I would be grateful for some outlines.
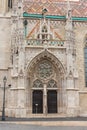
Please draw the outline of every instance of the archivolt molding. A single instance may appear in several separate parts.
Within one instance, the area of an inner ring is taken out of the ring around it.
[[[49,60],[56,68],[56,70],[58,70],[60,75],[63,76],[65,75],[65,69],[63,65],[56,56],[55,56],[50,52],[48,50],[44,50],[44,51],[40,53],[31,60],[31,62],[28,62],[26,68],[26,72],[28,77],[29,73],[32,73],[32,70],[33,72],[35,67],[38,63],[39,62],[45,59]]]

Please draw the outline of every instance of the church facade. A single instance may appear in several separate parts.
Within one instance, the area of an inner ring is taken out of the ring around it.
[[[66,117],[87,116],[87,1],[85,0],[66,1],[66,0],[31,0],[1,0],[0,3],[0,56],[0,115],[2,115],[3,105],[3,93],[5,97],[5,115],[9,117],[27,117],[25,118],[34,117]],[[5,75],[6,77],[7,81],[4,85],[3,79]],[[5,94],[4,91],[4,86],[5,88]]]

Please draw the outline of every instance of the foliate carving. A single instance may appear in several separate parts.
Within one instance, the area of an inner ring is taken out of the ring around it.
[[[45,79],[49,78],[52,74],[53,73],[52,66],[48,61],[45,60],[41,62],[38,66],[38,74],[40,78]]]
[[[42,40],[38,39],[36,40],[32,39],[28,39],[27,41],[26,39],[26,45],[30,46],[28,45],[38,46],[42,46],[46,45],[53,46],[64,46],[64,42],[66,41],[60,40]]]
[[[11,20],[12,24],[16,24],[17,22],[17,17],[16,16],[12,16],[12,22]]]

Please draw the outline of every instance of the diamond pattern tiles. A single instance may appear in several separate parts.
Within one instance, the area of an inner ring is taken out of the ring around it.
[[[42,9],[45,8],[47,9],[47,15],[66,15],[67,9],[67,1],[63,0],[24,0],[24,5],[23,3],[24,7],[24,12],[26,12],[32,14],[42,14]],[[82,0],[78,1],[70,1],[70,3],[72,11],[72,15],[78,17],[87,17],[87,0]]]

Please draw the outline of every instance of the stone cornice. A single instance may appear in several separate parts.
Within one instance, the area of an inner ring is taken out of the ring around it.
[[[25,12],[23,13],[23,17],[30,18],[37,18],[38,19],[43,18],[43,15],[39,14],[29,14]],[[61,20],[65,20],[66,22],[66,16],[62,16],[54,15],[46,15],[45,17],[48,19],[54,19]],[[72,17],[72,21],[76,21],[79,22],[77,21],[82,22],[87,22],[87,17]]]
[[[9,88],[12,90],[24,90],[26,89],[21,87],[19,88]]]

